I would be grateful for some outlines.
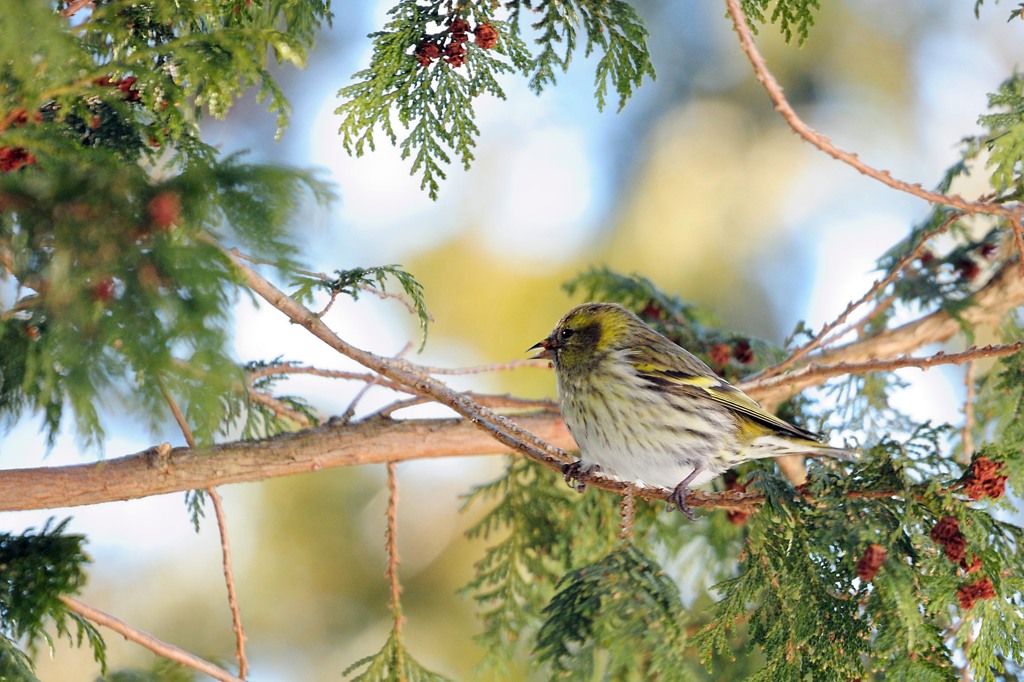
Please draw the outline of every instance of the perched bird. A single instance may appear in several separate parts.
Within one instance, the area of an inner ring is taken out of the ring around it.
[[[748,396],[718,376],[704,362],[655,331],[624,307],[610,303],[587,303],[570,310],[557,324],[551,335],[528,350],[541,349],[534,357],[552,360],[556,371],[561,411],[566,424],[580,448],[580,460],[562,469],[569,484],[581,474],[597,470],[627,481],[636,481],[671,489],[670,503],[693,519],[693,512],[685,501],[689,488],[712,480],[730,468],[748,460],[792,454],[850,457],[851,451],[821,445],[819,436],[770,414]]]

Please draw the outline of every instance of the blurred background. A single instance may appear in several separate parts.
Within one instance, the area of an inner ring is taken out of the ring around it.
[[[434,322],[419,363],[455,367],[519,359],[575,301],[560,284],[593,264],[643,274],[662,288],[713,309],[726,327],[781,343],[801,318],[817,328],[870,285],[875,259],[928,210],[922,201],[889,190],[803,144],[783,123],[752,76],[720,3],[640,1],[658,78],[644,84],[622,113],[597,111],[592,97],[594,64],[578,55],[557,86],[537,97],[520,80],[505,79],[508,102],[484,99],[476,107],[481,133],[472,170],[451,169],[437,202],[427,199],[396,150],[383,146],[362,159],[348,158],[337,137],[336,93],[370,58],[366,34],[382,26],[389,3],[385,1],[338,5],[333,29],[324,33],[306,71],[281,73],[294,110],[290,126],[275,144],[273,119],[251,98],[240,103],[226,120],[206,124],[207,139],[228,152],[248,150],[250,159],[318,168],[336,184],[340,199],[328,211],[310,207],[295,229],[309,268],[320,271],[399,262],[423,283]],[[978,20],[968,0],[853,0],[824,3],[806,46],[786,46],[771,27],[761,28],[758,43],[798,113],[836,143],[898,177],[932,186],[954,158],[959,138],[973,131],[987,97],[1021,60],[1019,28],[1005,23],[1009,7],[985,5]],[[338,680],[345,666],[381,647],[389,630],[384,548],[385,471],[376,465],[223,488],[253,680]],[[83,600],[167,641],[229,666],[234,650],[215,523],[208,518],[194,534],[181,494],[79,509],[0,515],[0,529],[19,532],[52,516],[74,516],[70,529],[88,535],[93,567]],[[475,679],[474,605],[455,593],[469,578],[483,547],[462,535],[480,509],[460,514],[461,494],[501,473],[502,457],[400,464],[399,544],[408,647],[425,666],[458,679]],[[240,297],[234,338],[240,361],[283,358],[329,368],[346,364],[278,316]],[[326,319],[345,339],[381,354],[395,354],[417,336],[416,322],[396,303],[367,297],[355,304],[339,302]],[[161,441],[183,444],[172,421],[153,434],[111,407],[107,420],[109,438],[102,452],[86,451],[68,434],[45,458],[53,466],[133,453]],[[906,374],[914,383],[901,397],[914,413],[956,421],[963,376],[954,369]],[[454,378],[455,387],[553,397],[555,380],[548,371],[528,369],[506,374]],[[99,673],[88,652],[59,646],[37,657],[40,680],[93,681]],[[46,448],[34,419],[17,424],[0,442],[5,467],[37,466]],[[324,417],[343,412],[359,387],[306,378],[288,383],[285,391],[309,397]],[[109,634],[111,668],[152,665],[154,656]],[[385,391],[371,391],[360,404],[362,413],[391,401]]]

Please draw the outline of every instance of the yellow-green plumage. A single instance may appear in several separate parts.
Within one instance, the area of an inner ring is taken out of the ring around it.
[[[731,467],[747,460],[791,454],[850,456],[849,451],[821,445],[818,436],[768,413],[751,398],[715,374],[705,363],[652,329],[624,307],[608,303],[587,303],[567,312],[549,337],[533,347],[543,349],[537,356],[552,359],[556,371],[561,409],[567,426],[580,447],[579,470],[590,471],[597,465],[604,474],[674,490],[672,501],[689,514],[684,502],[688,488],[714,479]]]

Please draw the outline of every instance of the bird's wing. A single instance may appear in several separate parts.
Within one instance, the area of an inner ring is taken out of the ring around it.
[[[818,442],[821,438],[816,434],[796,426],[766,411],[755,401],[741,391],[717,376],[688,373],[684,371],[640,365],[635,366],[641,377],[669,391],[675,390],[691,393],[697,392],[736,412],[749,418],[775,432],[802,439]]]

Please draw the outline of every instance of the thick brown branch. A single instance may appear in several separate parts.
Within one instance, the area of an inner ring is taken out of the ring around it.
[[[169,449],[152,448],[140,453],[89,464],[0,471],[0,511],[61,508],[130,499],[315,471],[326,468],[402,460],[494,454],[511,450],[463,419],[439,419],[403,420],[375,419],[350,425],[330,424],[261,441],[240,441],[197,450],[185,447]],[[567,448],[576,447],[557,413],[544,412],[514,417],[517,424],[549,442]]]

